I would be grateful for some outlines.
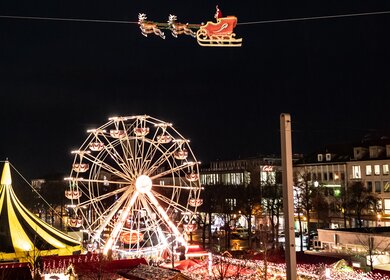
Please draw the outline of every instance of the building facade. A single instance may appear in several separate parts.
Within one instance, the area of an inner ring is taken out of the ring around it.
[[[206,167],[201,169],[201,174],[200,179],[202,185],[231,185],[247,187],[250,184],[260,186],[264,181],[272,178],[276,178],[276,173],[281,172],[281,158],[274,156],[260,156],[260,157],[244,159],[216,161],[212,162]]]
[[[209,187],[217,186],[236,187],[240,188],[244,191],[250,187],[255,188],[260,192],[265,184],[273,186],[281,185],[281,159],[276,156],[259,156],[259,157],[235,160],[213,161],[206,167],[201,170],[200,179],[202,186]],[[248,221],[246,215],[241,215],[238,202],[239,198],[235,197],[227,197],[225,203],[232,206],[230,210],[236,213],[232,222],[231,227],[249,227]],[[262,210],[258,210],[251,218],[251,224],[252,230],[257,230],[264,226],[268,226],[269,222]],[[217,228],[221,226],[222,219],[218,218],[219,215],[224,213],[215,213],[214,218],[215,222],[213,226]],[[256,203],[260,205],[260,200]]]
[[[321,227],[328,228],[356,227],[357,223],[353,211],[348,213],[348,218],[344,215],[345,207],[342,194],[348,192],[350,187],[357,182],[361,182],[365,187],[377,200],[377,204],[369,209],[365,209],[362,214],[363,226],[390,226],[390,142],[376,141],[370,143],[364,142],[357,145],[350,145],[329,147],[325,150],[305,157],[294,157],[294,184],[304,181],[313,188],[321,187],[328,207],[328,221],[319,220],[314,205],[311,214],[311,222],[318,224],[322,223]],[[245,187],[249,185],[261,186],[268,183],[281,184],[281,159],[276,156],[265,156],[254,158],[211,162],[209,166],[201,170],[201,185],[233,185]]]
[[[321,227],[325,227],[336,228],[343,227],[344,222],[342,213],[343,209],[341,207],[341,197],[342,189],[346,189],[348,185],[347,174],[347,164],[348,156],[327,152],[323,153],[317,153],[310,157],[306,157],[302,160],[296,163],[293,168],[295,185],[306,184],[310,191],[317,191],[322,193],[321,199],[324,199],[328,208],[323,210],[328,212],[326,216],[328,219],[324,219],[319,216],[318,210],[321,207],[314,204],[318,203],[315,197],[311,197],[312,201],[312,208],[310,212],[310,220],[309,222],[317,224],[316,228]],[[308,216],[307,213],[301,213],[304,217]],[[311,196],[311,194],[307,193],[305,195]]]
[[[324,187],[326,200],[329,205],[329,214],[330,220],[327,227],[332,228],[347,227],[356,227],[358,223],[354,217],[354,211],[350,212],[347,223],[345,222],[342,192],[348,193],[354,185],[354,183],[361,182],[371,196],[377,199],[377,203],[369,208],[364,210],[362,214],[362,220],[363,226],[371,227],[376,226],[390,226],[390,144],[382,143],[362,143],[344,148],[343,151],[338,150],[334,151],[330,149],[325,152],[320,152],[307,157],[294,165],[295,182],[305,180],[310,185],[314,187]],[[316,213],[313,213],[314,222],[316,222]]]
[[[378,203],[376,209],[373,209],[374,219],[369,226],[390,226],[390,175],[389,171],[390,163],[390,144],[384,145],[376,145],[353,147],[353,158],[347,162],[348,182],[360,181],[363,182],[369,192],[375,195],[378,199]]]

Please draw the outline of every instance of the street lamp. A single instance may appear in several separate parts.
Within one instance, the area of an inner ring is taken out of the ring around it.
[[[381,218],[381,213],[377,213],[377,226],[380,226]]]

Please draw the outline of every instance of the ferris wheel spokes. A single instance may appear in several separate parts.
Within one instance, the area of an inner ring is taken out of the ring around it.
[[[172,124],[166,124],[159,125],[155,124],[156,130],[152,138],[147,141],[151,144],[148,149],[145,155],[145,158],[150,159],[155,157],[157,152],[160,152],[160,157],[155,160],[153,166],[149,166],[152,161],[145,161],[143,165],[141,166],[141,170],[149,170],[153,172],[156,169],[166,160],[166,153],[169,153],[170,150],[174,148],[174,145],[168,145],[168,148],[163,144],[167,144],[171,141],[162,142],[161,140],[163,136],[167,136],[171,139],[173,138],[165,129]],[[159,133],[161,129],[163,133]]]
[[[101,160],[96,157],[90,156],[87,157],[87,159],[95,165],[101,168],[109,173],[113,174],[119,177],[128,182],[131,178],[130,176],[134,176],[134,174],[127,174],[120,171],[116,168],[113,167],[105,162]],[[119,165],[118,165],[119,167],[121,166]]]
[[[152,176],[151,177],[152,180],[163,177],[169,174],[177,172],[185,169],[186,168],[190,167],[196,164],[197,163],[191,162],[184,162],[182,164],[165,171],[162,172]]]
[[[101,201],[125,191],[128,189],[128,186],[126,186],[119,189],[103,194],[99,196],[94,196],[93,198],[93,203]],[[91,201],[84,201],[79,204],[78,207],[81,208],[88,206],[92,203]]]
[[[170,219],[167,214],[163,209],[154,196],[149,190],[146,194],[149,198],[154,206],[156,207],[158,212],[169,226],[169,227],[176,236],[176,237],[180,243],[184,244],[182,245],[186,244],[186,242],[178,229]]]
[[[153,192],[153,195],[161,201],[167,204],[168,203],[170,203],[170,207],[174,208],[175,209],[182,214],[183,213],[185,213],[192,212],[184,206],[176,202],[172,203],[170,199],[156,192]]]
[[[89,182],[94,183],[111,184],[115,184],[122,185],[129,184],[129,182],[127,181],[116,181],[104,179],[105,180],[97,179],[85,179],[81,177],[70,178],[69,176],[69,178],[65,178],[65,180],[71,180],[75,182]]]
[[[113,229],[109,236],[108,240],[104,246],[103,253],[106,255],[109,249],[110,250],[113,246],[117,240],[118,240],[120,231],[125,223],[131,208],[135,202],[139,194],[137,190],[133,193],[133,194],[131,198],[125,206],[118,219],[118,222],[115,224]]]
[[[162,188],[174,189],[191,190],[198,190],[199,188],[200,187],[192,186],[186,186],[188,185],[183,186],[169,185],[165,184],[163,185],[157,184],[153,184],[153,187]]]
[[[109,211],[108,210],[108,214],[105,218],[103,223],[101,223],[94,233],[94,240],[100,240],[100,236],[104,229],[110,222],[115,215],[116,215],[120,208],[126,200],[131,193],[132,191],[132,189],[128,188],[122,195],[116,202],[113,208]]]
[[[122,147],[122,138],[113,138],[117,139],[113,142],[110,141],[109,137],[112,137],[111,132],[109,133],[108,134],[106,130],[98,129],[97,130],[93,130],[94,136],[98,143],[103,143],[102,150],[104,150],[117,165],[121,168],[122,172],[126,173],[130,170],[132,169],[128,168],[128,163],[123,159],[128,158],[123,156],[115,149],[115,147],[120,144]],[[103,138],[103,142],[101,138]],[[106,143],[108,144],[103,144]]]
[[[165,153],[161,153],[161,155],[156,159],[152,165],[151,166],[149,161],[148,164],[143,170],[148,170],[149,175],[150,174],[153,174],[160,167],[165,163],[167,162],[167,157],[166,153],[170,154],[173,153],[169,151],[173,148],[174,148],[174,145],[171,145],[169,148],[165,149]]]
[[[165,247],[168,244],[166,236],[163,233],[163,231],[161,227],[161,223],[158,221],[162,218],[157,219],[156,214],[157,216],[157,213],[151,209],[150,204],[146,202],[145,196],[141,201],[142,202],[142,206],[146,209],[149,219],[147,221],[151,223],[153,225],[149,226],[158,234],[155,235],[158,240],[155,245],[160,244],[164,244]],[[150,242],[154,243],[153,239],[151,238],[150,237]]]
[[[172,223],[165,219],[162,214],[158,211],[157,206],[153,204],[148,195],[144,195],[144,199],[148,204],[147,210],[151,212],[150,213],[155,215],[153,227],[156,233],[155,235],[158,239],[158,243],[163,244],[170,252],[172,247],[167,245],[172,242],[173,242],[173,240],[169,241],[169,239],[172,235],[173,234],[177,236],[177,240],[183,240],[178,237],[182,235],[177,235],[177,231],[173,230],[177,227]],[[173,227],[172,228],[172,224],[175,226]]]

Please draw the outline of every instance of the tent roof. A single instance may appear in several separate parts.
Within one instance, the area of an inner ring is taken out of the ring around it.
[[[0,188],[0,260],[27,259],[31,256],[57,255],[70,255],[74,252],[82,250],[80,242],[44,222],[26,208],[19,200],[16,196],[12,187],[12,182],[10,168],[10,164],[7,160],[4,164]]]

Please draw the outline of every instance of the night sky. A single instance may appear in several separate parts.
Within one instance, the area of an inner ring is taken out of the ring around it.
[[[390,1],[292,1],[236,1],[74,1],[30,1],[6,0],[0,2],[0,16],[18,16],[135,22],[139,12],[146,13],[150,21],[166,22],[169,14],[175,14],[180,22],[199,23],[214,20],[215,5],[219,4],[224,15],[237,15],[239,23],[234,32],[244,40],[242,48],[206,48],[198,45],[195,38],[184,36],[175,39],[164,29],[167,39],[163,40],[156,36],[143,37],[137,24],[125,23],[67,21],[0,18],[0,112],[1,120],[0,161],[8,158],[15,167],[29,179],[40,177],[52,172],[70,172],[72,158],[70,151],[80,146],[87,135],[86,130],[104,124],[110,116],[146,114],[171,123],[185,137],[191,139],[191,147],[198,160],[205,163],[219,159],[232,159],[280,152],[279,117],[281,113],[291,113],[293,132],[293,153],[309,153],[325,144],[356,140],[368,133],[389,133],[390,83],[390,14],[254,24],[269,20],[390,11]]]

